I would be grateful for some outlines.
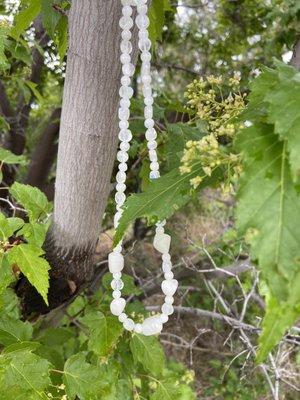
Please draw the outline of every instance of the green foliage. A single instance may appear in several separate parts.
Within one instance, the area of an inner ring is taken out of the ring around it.
[[[11,265],[16,265],[26,277],[29,281],[36,289],[43,298],[46,304],[48,304],[47,295],[49,287],[49,276],[48,272],[50,268],[49,263],[45,259],[41,257],[44,253],[42,249],[33,245],[29,244],[21,244],[14,247],[8,251],[8,259]]]
[[[124,205],[124,210],[114,237],[114,244],[119,243],[126,229],[136,218],[145,217],[150,221],[155,222],[169,217],[176,211],[188,202],[191,196],[191,187],[190,180],[202,173],[201,161],[192,165],[191,172],[181,175],[178,168],[149,183],[147,190],[143,193],[131,195]],[[210,177],[204,178],[200,186],[202,188],[215,182],[217,178],[217,172]]]
[[[150,336],[146,336],[135,334],[131,339],[130,344],[130,348],[132,352],[135,361],[141,363],[145,370],[149,372],[155,376],[159,376],[163,373],[165,359],[164,354],[162,348],[155,337]]]
[[[8,62],[7,58],[5,54],[5,49],[7,44],[7,40],[8,26],[4,25],[3,26],[0,22],[0,71],[3,70],[7,69],[9,65]]]
[[[10,164],[15,164],[26,165],[27,163],[26,159],[24,155],[16,155],[10,151],[3,148],[0,148],[0,161],[1,163]]]
[[[246,238],[251,245],[252,258],[257,260],[259,268],[270,289],[271,294],[267,306],[266,316],[263,325],[263,332],[260,339],[260,348],[258,360],[262,361],[288,328],[299,315],[300,293],[300,270],[299,266],[300,254],[300,233],[299,226],[300,204],[299,189],[295,182],[299,168],[299,160],[294,151],[297,147],[294,129],[297,129],[297,124],[300,119],[300,109],[295,104],[300,104],[300,100],[297,94],[298,87],[297,80],[298,72],[289,67],[277,63],[277,69],[264,71],[253,85],[249,107],[244,116],[253,123],[251,127],[241,131],[236,143],[238,150],[242,153],[243,165],[243,171],[238,194],[237,223],[240,230],[245,233]],[[292,115],[282,104],[279,108],[279,98],[289,100],[292,110]],[[289,86],[289,80],[294,83]]]
[[[33,187],[29,185],[21,184],[16,182],[10,187],[10,192],[17,202],[21,204],[26,210],[28,213],[29,218],[31,222],[35,222],[46,217],[50,213],[52,209],[52,205],[48,201],[44,193],[37,188]]]
[[[26,6],[19,13],[15,18],[14,23],[14,25],[10,31],[10,36],[17,40],[24,31],[29,27],[33,20],[37,17],[40,12],[41,8],[41,4],[40,0],[27,0],[22,3]]]
[[[165,22],[165,12],[171,10],[171,6],[170,5],[169,0],[153,0],[149,9],[149,17],[150,21],[149,32],[149,37],[154,44],[157,40],[161,40],[162,38],[163,27]]]

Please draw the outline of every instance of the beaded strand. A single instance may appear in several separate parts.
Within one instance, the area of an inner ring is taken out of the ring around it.
[[[119,23],[122,30],[120,47],[121,51],[122,74],[120,91],[119,121],[119,137],[120,143],[117,158],[119,164],[118,168],[115,200],[117,209],[114,219],[114,225],[116,229],[123,212],[122,207],[126,199],[125,193],[126,187],[126,176],[128,156],[132,134],[129,128],[130,106],[130,100],[133,95],[133,90],[130,85],[135,68],[131,61],[132,46],[131,39],[131,30],[134,24],[132,17],[133,10],[132,6],[137,6],[137,16],[135,22],[138,28],[138,45],[141,52],[140,56],[142,61],[141,72],[142,91],[144,100],[144,113],[147,144],[150,162],[150,179],[157,179],[160,175],[156,149],[157,145],[157,133],[154,127],[153,112],[153,98],[151,82],[151,42],[149,38],[148,29],[149,24],[147,0],[122,0],[122,16]],[[169,250],[171,241],[171,237],[164,232],[165,221],[156,223],[156,231],[153,243],[154,248],[162,254],[162,269],[165,276],[161,286],[165,297],[165,301],[161,308],[161,313],[147,318],[141,323],[135,323],[125,312],[126,300],[120,296],[125,283],[121,279],[124,266],[124,259],[122,253],[122,240],[108,256],[109,269],[113,276],[111,284],[113,291],[113,299],[110,305],[111,314],[116,315],[126,330],[150,336],[161,332],[163,325],[174,311],[173,305],[175,293],[179,282],[174,278]]]

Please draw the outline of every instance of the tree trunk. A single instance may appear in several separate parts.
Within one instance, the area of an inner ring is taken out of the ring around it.
[[[69,16],[69,47],[60,126],[53,222],[48,234],[45,245],[46,256],[52,268],[49,295],[50,308],[47,308],[35,290],[24,280],[19,284],[18,292],[22,300],[24,315],[34,312],[44,313],[66,302],[76,294],[93,274],[93,255],[100,229],[101,219],[104,212],[109,192],[110,179],[117,147],[118,129],[117,113],[119,97],[118,93],[121,71],[119,59],[120,27],[118,23],[121,12],[121,1],[93,0],[73,0]]]

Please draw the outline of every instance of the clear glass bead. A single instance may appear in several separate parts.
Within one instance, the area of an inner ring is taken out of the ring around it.
[[[121,297],[121,291],[118,290],[114,290],[112,294],[113,298],[116,299]]]
[[[151,47],[151,43],[150,39],[146,39],[142,40],[139,40],[138,44],[141,51],[149,51]]]
[[[173,306],[169,304],[165,303],[164,303],[161,310],[162,310],[162,313],[166,315],[170,315],[173,314],[174,310]]]
[[[153,171],[158,171],[159,169],[159,165],[157,161],[153,162],[151,162],[150,165],[150,169]]]
[[[120,18],[119,25],[122,29],[126,29],[128,30],[132,28],[133,26],[133,22],[132,18],[131,18],[127,16],[123,16]]]
[[[166,280],[170,280],[174,278],[174,276],[173,272],[169,271],[165,273],[164,276]]]
[[[122,14],[127,17],[130,17],[132,15],[132,11],[133,11],[131,6],[129,5],[125,5],[127,6],[123,6],[122,9]]]
[[[134,321],[132,319],[128,318],[124,321],[123,325],[126,330],[132,331],[134,329],[135,325]]]
[[[124,183],[126,179],[126,175],[123,171],[119,171],[116,176],[116,179],[117,183]]]
[[[155,179],[159,178],[160,175],[158,171],[151,171],[149,175],[150,179]]]
[[[115,195],[115,200],[117,204],[123,204],[125,202],[126,198],[125,194],[122,192],[117,192]]]
[[[111,282],[111,288],[114,290],[119,290],[121,291],[123,289],[124,285],[123,281],[120,279],[113,279]]]
[[[149,150],[153,150],[157,148],[157,142],[155,141],[149,141],[147,144],[147,146]]]
[[[121,162],[118,167],[120,171],[126,172],[128,168],[127,164],[125,162]]]
[[[152,118],[147,118],[144,123],[146,128],[149,129],[154,127],[154,122]]]
[[[121,130],[119,133],[119,140],[121,140],[123,142],[129,142],[132,138],[132,134],[130,130],[126,129],[127,130]]]
[[[149,155],[150,161],[157,161],[157,153],[155,149],[153,150],[149,150]]]
[[[130,55],[126,53],[122,53],[124,54],[121,54],[120,59],[121,63],[123,64],[130,63],[131,59]]]
[[[146,132],[146,138],[148,141],[152,141],[156,139],[157,138],[157,134],[156,130],[152,127],[150,128],[148,128]],[[156,151],[155,153],[152,155],[156,155]],[[150,157],[150,154],[149,155]]]
[[[127,63],[122,66],[122,71],[124,75],[130,76],[130,77],[134,75],[135,69],[134,65],[131,63]]]
[[[138,14],[136,18],[136,25],[137,25],[139,29],[144,29],[148,27],[149,25],[149,19],[147,15],[143,14]]]
[[[144,51],[141,55],[141,60],[144,62],[150,62],[151,58],[151,53],[148,51]]]
[[[120,122],[119,120],[119,128],[122,130],[127,129],[129,126],[129,122],[125,120],[121,120]]]
[[[122,323],[127,319],[127,315],[125,313],[121,313],[123,314],[120,314],[118,318],[121,323]]]
[[[129,143],[127,142],[123,142],[123,140],[120,144],[120,149],[123,151],[128,151],[130,147]]]
[[[154,101],[152,96],[148,96],[150,97],[145,97],[144,100],[145,105],[150,106],[148,105],[153,105]]]
[[[128,76],[122,76],[121,81],[121,85],[125,86],[129,86],[131,82],[131,78]]]
[[[121,36],[122,40],[127,41],[129,41],[131,39],[132,35],[133,34],[129,31],[131,30],[122,30]]]
[[[143,84],[147,84],[150,85],[152,80],[151,75],[142,75],[141,78],[141,80]]]
[[[130,41],[128,40],[122,40],[120,45],[121,53],[130,54],[132,51],[132,45]]]
[[[122,273],[120,272],[117,272],[113,273],[113,278],[116,279],[120,279],[122,275]]]
[[[128,86],[124,86],[122,85],[119,91],[120,96],[125,98],[130,99],[133,95],[133,90],[132,88]]]
[[[119,151],[117,154],[117,160],[122,163],[126,162],[128,159],[129,158],[127,153],[123,151]]]
[[[130,112],[128,108],[126,108],[120,107],[118,111],[118,115],[121,120],[127,120],[129,118],[130,114]]]

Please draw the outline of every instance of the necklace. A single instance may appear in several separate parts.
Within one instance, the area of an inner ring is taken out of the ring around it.
[[[132,46],[131,39],[132,35],[130,31],[134,24],[132,17],[132,6],[137,6],[137,16],[135,22],[137,26],[139,39],[138,44],[141,53],[140,57],[142,62],[141,73],[142,90],[144,101],[144,111],[147,146],[149,151],[150,167],[150,179],[157,179],[160,175],[156,149],[157,145],[156,139],[157,135],[154,125],[153,114],[153,99],[150,67],[151,55],[150,50],[151,46],[148,31],[149,22],[147,0],[122,0],[122,16],[119,23],[122,30],[121,51],[122,74],[120,91],[119,122],[119,136],[120,144],[117,159],[119,163],[118,169],[115,199],[117,209],[114,219],[114,225],[116,229],[123,211],[122,207],[126,199],[125,193],[126,187],[125,183],[127,167],[129,144],[133,136],[129,128],[130,106],[130,99],[133,95],[133,90],[131,86],[131,78],[134,74],[135,68],[131,61]],[[173,296],[177,290],[178,282],[173,276],[171,258],[169,252],[171,237],[164,232],[165,221],[161,221],[156,224],[156,230],[153,243],[154,248],[162,254],[162,270],[165,278],[160,286],[165,296],[165,301],[161,308],[161,313],[147,318],[141,323],[135,323],[125,312],[126,300],[120,296],[124,285],[121,278],[124,265],[124,259],[122,253],[122,239],[108,256],[109,269],[113,276],[111,284],[113,291],[113,299],[110,305],[111,313],[117,317],[126,330],[150,336],[161,332],[163,325],[174,311],[173,304],[174,300]]]

